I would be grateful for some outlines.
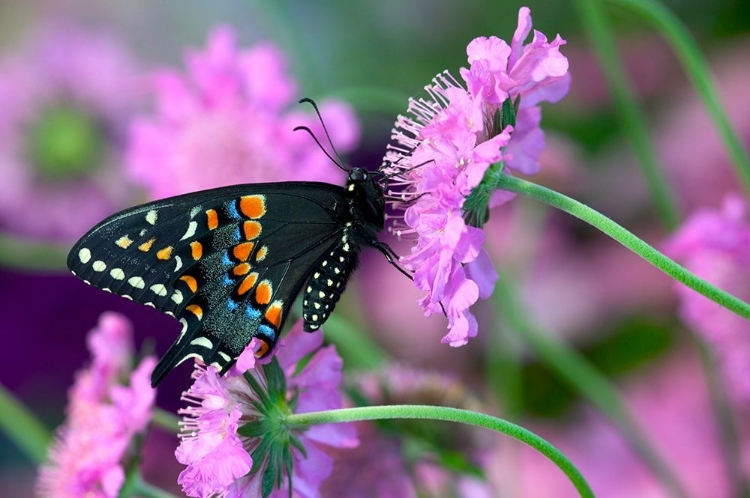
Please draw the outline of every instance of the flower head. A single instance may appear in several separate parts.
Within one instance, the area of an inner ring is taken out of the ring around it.
[[[77,374],[76,381],[70,391],[66,423],[57,431],[57,441],[52,447],[46,463],[41,467],[38,482],[38,495],[71,498],[83,496],[114,498],[118,496],[125,477],[124,470],[126,453],[136,435],[143,432],[149,422],[156,391],[150,387],[150,375],[156,363],[155,357],[147,357],[132,371],[133,353],[131,326],[126,319],[116,313],[104,313],[97,327],[89,335],[89,348],[93,357],[91,366]]]
[[[182,441],[176,452],[177,459],[188,467],[180,475],[179,481],[188,496],[288,496],[290,487],[299,497],[317,497],[319,484],[332,472],[332,460],[325,452],[325,448],[352,448],[358,443],[353,426],[349,424],[320,425],[307,428],[290,427],[283,421],[287,414],[340,408],[343,400],[339,391],[342,363],[333,346],[321,348],[322,336],[320,332],[304,334],[300,323],[290,332],[287,341],[271,361],[244,373],[235,370],[220,378],[213,367],[196,366],[195,382],[183,398],[193,405],[180,411],[184,415]],[[304,368],[297,372],[297,363],[314,351]],[[256,348],[254,340],[248,348]]]
[[[136,66],[127,50],[112,34],[85,30],[71,26],[49,27],[24,54],[6,54],[0,57],[0,190],[0,227],[20,234],[50,239],[71,240],[81,235],[96,222],[127,203],[130,193],[121,180],[120,166],[122,158],[125,127],[137,104],[133,82]]]
[[[705,210],[693,214],[672,237],[667,246],[667,252],[683,263],[687,268],[708,281],[744,300],[750,300],[750,255],[747,249],[750,245],[750,223],[747,218],[747,206],[742,199],[736,196],[727,196],[721,211]],[[680,314],[683,321],[706,340],[714,349],[729,387],[729,391],[736,402],[746,406],[750,400],[750,323],[679,283],[677,290],[680,297]]]
[[[569,87],[568,62],[558,49],[566,42],[558,36],[550,43],[542,33],[535,32],[531,43],[523,45],[531,30],[530,10],[520,8],[518,27],[510,45],[495,37],[474,39],[467,48],[469,67],[461,70],[462,85],[447,71],[435,77],[426,88],[428,97],[410,99],[407,115],[398,117],[382,170],[392,178],[392,209],[397,212],[389,229],[398,236],[417,236],[410,255],[401,258],[401,263],[414,273],[414,284],[426,294],[420,303],[426,315],[442,312],[447,315],[449,332],[442,341],[452,346],[461,346],[477,333],[477,323],[469,308],[480,298],[488,298],[498,277],[483,247],[484,235],[481,228],[487,209],[509,199],[508,193],[493,191],[492,178],[508,172],[535,173],[539,170],[538,158],[544,146],[544,136],[539,126],[541,115],[538,105],[543,101],[555,102],[564,96]]]
[[[163,69],[154,73],[149,79],[157,100],[155,114],[137,119],[131,129],[131,140],[127,166],[130,175],[147,189],[151,198],[159,198],[208,188],[240,183],[297,180],[336,181],[340,173],[308,135],[292,131],[297,126],[306,126],[316,133],[322,130],[317,118],[298,112],[285,112],[296,92],[296,84],[287,73],[284,54],[271,43],[260,43],[247,50],[238,49],[234,32],[229,27],[219,27],[210,33],[205,50],[190,50],[185,57],[186,73],[171,69]],[[322,102],[320,109],[333,141],[343,153],[355,146],[359,135],[358,124],[352,110],[341,101]]]

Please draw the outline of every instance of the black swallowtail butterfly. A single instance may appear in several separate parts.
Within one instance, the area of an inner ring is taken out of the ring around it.
[[[152,385],[156,386],[174,367],[192,356],[214,366],[222,373],[226,372],[254,336],[263,344],[257,356],[262,356],[273,350],[296,296],[302,291],[304,329],[310,332],[318,329],[332,312],[357,264],[360,251],[367,246],[378,248],[394,266],[391,249],[376,238],[384,226],[385,201],[382,174],[354,167],[349,172],[346,187],[314,182],[291,182],[237,185],[181,195],[130,208],[106,219],[93,228],[74,245],[67,259],[68,268],[87,283],[165,312],[183,324],[180,335],[157,365],[152,375]]]

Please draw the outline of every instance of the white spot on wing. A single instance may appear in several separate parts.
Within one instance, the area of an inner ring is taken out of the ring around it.
[[[162,284],[155,284],[150,287],[150,288],[153,292],[159,296],[163,296],[162,297],[167,295],[167,291],[166,287]]]
[[[97,272],[101,272],[105,270],[107,266],[103,261],[99,260],[97,260],[92,264],[92,268]]]
[[[175,290],[171,297],[172,300],[177,304],[181,304],[183,300],[183,296],[181,291],[179,290]]]
[[[145,288],[145,282],[142,277],[136,276],[135,277],[131,277],[128,281],[129,284],[136,288],[141,289]]]
[[[199,337],[195,339],[189,344],[196,346],[200,346],[210,350],[213,349],[213,344],[210,339],[209,339],[205,337]]]
[[[88,263],[91,258],[91,253],[89,249],[87,248],[84,248],[80,249],[78,254],[80,262],[84,264]]]
[[[187,230],[180,240],[185,240],[194,236],[197,228],[197,222],[192,220],[189,224],[189,225]]]
[[[114,268],[110,271],[110,275],[113,279],[118,280],[123,280],[125,276],[124,271],[120,268]]]
[[[179,321],[182,325],[179,338],[178,337],[178,342],[182,340],[187,330],[188,326],[187,321],[183,318],[182,317]]]
[[[147,222],[151,225],[155,225],[158,215],[156,210],[152,210],[148,211],[145,218]]]
[[[231,357],[225,353],[221,351],[218,351],[219,356],[226,362],[227,362],[231,361]]]
[[[202,356],[197,353],[189,353],[177,362],[175,365],[176,366],[181,364],[187,360],[191,358],[195,358],[200,359],[202,362],[203,360]]]
[[[192,208],[190,212],[190,218],[193,219],[197,214],[201,212],[202,208],[201,206],[196,206]]]
[[[175,256],[174,258],[176,262],[176,266],[174,271],[177,272],[182,266],[182,262],[180,256]]]

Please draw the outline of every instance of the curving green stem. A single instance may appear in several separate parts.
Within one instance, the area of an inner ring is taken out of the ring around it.
[[[11,393],[0,383],[0,428],[34,463],[41,463],[46,457],[48,445],[52,439],[50,431]]]
[[[510,334],[514,334],[526,342],[532,351],[562,379],[599,410],[618,430],[633,450],[651,470],[670,495],[675,498],[686,498],[688,494],[674,472],[661,457],[630,412],[621,398],[615,385],[573,348],[533,322],[518,299],[518,292],[513,284],[511,276],[499,270],[499,278],[492,299],[509,326],[504,329]]]
[[[522,194],[562,210],[586,222],[603,232],[663,272],[680,282],[745,319],[750,319],[750,305],[730,294],[712,285],[669,258],[617,223],[593,209],[565,195],[531,182],[506,175],[499,175],[495,187]]]
[[[619,120],[631,143],[642,173],[650,191],[658,215],[666,227],[671,229],[675,227],[679,219],[678,207],[660,166],[654,146],[649,134],[647,122],[627,82],[625,71],[620,63],[611,29],[600,0],[573,0],[582,21],[582,26],[586,29],[612,92],[613,100]]]
[[[397,419],[422,419],[462,423],[496,431],[511,437],[533,448],[545,456],[562,470],[582,497],[594,498],[592,490],[577,468],[556,448],[541,437],[522,427],[502,419],[485,414],[456,408],[421,405],[391,405],[340,409],[327,411],[293,414],[286,417],[287,424],[305,427],[312,424],[337,423],[370,420]]]
[[[647,0],[608,0],[611,4],[616,5],[631,11],[653,25],[655,29],[661,33],[670,44],[715,124],[718,132],[731,158],[735,171],[748,195],[750,195],[750,159],[737,134],[733,129],[719,98],[711,76],[711,72],[697,44],[684,24],[668,9],[658,2]]]

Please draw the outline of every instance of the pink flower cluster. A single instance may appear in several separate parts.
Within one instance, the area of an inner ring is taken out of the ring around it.
[[[750,227],[747,214],[747,206],[739,196],[727,196],[720,211],[707,210],[699,211],[692,215],[673,236],[665,249],[671,256],[680,261],[691,271],[722,289],[746,301],[750,299]],[[680,297],[680,313],[682,320],[712,346],[726,379],[731,397],[741,405],[747,406],[750,401],[750,326],[749,322],[679,283],[677,290]]]
[[[224,185],[257,182],[296,180],[337,181],[341,174],[307,134],[292,131],[297,126],[307,126],[317,135],[322,135],[322,129],[317,117],[299,111],[285,112],[296,92],[296,84],[286,72],[286,62],[281,52],[270,43],[262,43],[246,50],[238,50],[235,33],[228,26],[214,30],[209,36],[206,49],[190,51],[185,56],[186,75],[170,68],[157,71],[150,79],[156,98],[156,115],[138,118],[132,126],[127,168],[132,178],[147,188],[151,198],[160,198]],[[351,150],[359,139],[358,121],[349,106],[339,101],[321,102],[320,109],[333,142],[342,153]]]
[[[80,236],[95,223],[130,201],[130,189],[124,188],[120,166],[124,152],[123,141],[126,125],[138,103],[133,81],[138,66],[124,45],[111,33],[92,31],[68,25],[49,26],[25,53],[0,54],[0,205],[0,227],[24,235],[49,239],[70,240]],[[58,147],[35,143],[39,130],[43,128],[63,110],[66,116],[77,118],[76,123],[84,128],[84,136],[76,135],[75,128],[56,127]],[[58,171],[57,177],[45,169],[33,152],[42,148],[47,155],[63,154],[73,171]]]
[[[247,423],[262,420],[269,413],[258,409],[275,396],[262,368],[256,365],[255,369],[248,371],[264,392],[255,392],[240,371],[234,369],[221,378],[214,369],[197,366],[194,374],[195,382],[182,398],[194,405],[180,410],[184,417],[182,424],[182,441],[176,452],[177,460],[188,466],[180,475],[178,480],[186,494],[196,497],[223,496],[233,497],[261,496],[263,477],[267,462],[255,463],[257,470],[248,475],[254,464],[251,454],[269,435],[251,438],[238,434],[238,428]],[[341,408],[343,401],[338,389],[342,379],[342,362],[333,346],[321,348],[323,337],[321,332],[309,334],[303,333],[300,321],[282,344],[276,357],[286,377],[287,392],[283,394],[284,413],[300,413]],[[292,430],[292,434],[304,448],[305,455],[295,445],[290,448],[294,460],[292,482],[294,497],[313,498],[320,496],[318,486],[332,473],[333,459],[325,453],[324,448],[351,448],[357,446],[358,442],[354,426],[350,424],[314,425],[304,431]],[[289,488],[283,487],[270,495],[276,497],[290,496]],[[297,363],[314,351],[315,353],[297,374]],[[256,346],[254,340],[247,349],[251,350]]]
[[[145,357],[132,372],[133,352],[131,325],[123,316],[113,313],[106,313],[101,316],[98,326],[88,335],[88,345],[93,357],[91,367],[78,373],[71,391],[66,423],[58,430],[56,443],[52,446],[47,462],[41,467],[38,482],[39,496],[110,498],[117,497],[125,479],[123,460],[134,436],[144,431],[150,419],[156,391],[150,387],[150,375],[156,363],[155,357]]]
[[[545,101],[555,102],[565,95],[569,88],[568,61],[558,50],[566,42],[558,36],[550,44],[542,33],[535,32],[531,44],[523,45],[531,30],[530,10],[524,7],[520,9],[518,26],[510,45],[495,37],[474,39],[467,47],[469,69],[460,69],[465,87],[447,72],[438,75],[426,88],[429,98],[410,99],[408,113],[398,118],[393,133],[393,141],[384,159],[383,172],[392,177],[390,193],[394,210],[403,210],[403,220],[397,217],[389,229],[398,235],[416,235],[417,241],[410,254],[400,260],[413,273],[416,286],[427,294],[420,302],[426,315],[445,312],[448,318],[450,331],[441,341],[452,346],[462,346],[477,333],[477,323],[469,308],[480,298],[486,299],[492,292],[497,275],[483,246],[484,231],[465,223],[464,201],[480,183],[491,164],[502,162],[506,170],[532,174],[539,170],[538,158],[544,146],[544,136],[539,126],[541,115],[539,103]],[[497,118],[506,100],[518,105],[514,125],[497,130]],[[507,193],[495,192],[489,206],[497,205],[508,198]]]

